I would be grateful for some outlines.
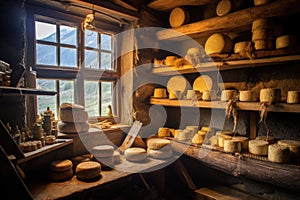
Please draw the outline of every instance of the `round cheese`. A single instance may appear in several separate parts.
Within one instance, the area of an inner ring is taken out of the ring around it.
[[[171,12],[169,16],[169,22],[171,26],[172,27],[178,27],[189,22],[190,18],[190,16],[188,12],[183,8],[179,7],[175,7],[177,8],[174,8]]]
[[[217,5],[216,10],[216,14],[219,16],[223,16],[229,13],[233,10],[233,2],[232,4],[231,0],[221,0]]]
[[[286,48],[288,47],[292,47],[296,46],[297,42],[296,44],[296,36],[294,35],[283,35],[276,38],[276,49]]]
[[[250,41],[240,41],[242,42],[238,42],[234,44],[234,53],[239,53],[244,51],[247,46],[247,48],[252,45],[252,42]]]
[[[192,139],[192,143],[195,144],[202,144],[204,140],[204,136],[199,134],[195,134]]]
[[[218,136],[213,136],[209,138],[209,139],[211,146],[218,146]]]
[[[288,147],[286,146],[281,145],[277,144],[272,144],[268,146],[268,160],[272,162],[281,163],[288,163],[290,160],[290,151]]]
[[[88,119],[88,115],[87,111],[78,109],[63,109],[61,110],[60,111],[60,120],[64,122],[86,122]]]
[[[279,140],[277,143],[281,145],[286,146],[288,147],[293,157],[300,157],[300,141],[296,140]]]
[[[230,52],[232,48],[232,41],[230,37],[224,34],[218,33],[214,33],[216,34],[213,34],[206,40],[205,45],[205,50],[207,54],[220,53],[230,53]]]
[[[238,94],[236,90],[223,90],[221,93],[221,101],[228,101],[232,99],[235,99],[236,98]]]
[[[230,153],[236,153],[241,152],[241,142],[239,140],[231,139],[225,139],[224,142],[224,151]]]
[[[160,127],[158,130],[158,137],[169,137],[171,134],[169,128],[165,127]]]
[[[267,156],[268,154],[268,143],[267,141],[259,140],[250,140],[248,144],[249,146],[248,145],[249,152],[256,155]]]
[[[108,157],[113,155],[114,151],[114,147],[111,145],[98,145],[93,147],[92,148],[92,153],[94,157]]]
[[[248,148],[249,139],[247,137],[239,136],[235,136],[231,138],[234,140],[238,140],[241,144],[242,151],[243,150],[247,150]]]
[[[77,165],[82,162],[90,161],[91,159],[85,156],[74,156],[76,157],[72,157],[71,159],[73,166],[74,169],[76,169]]]
[[[94,179],[100,177],[101,173],[101,164],[95,161],[86,161],[88,162],[83,162],[78,164],[75,171],[76,173],[76,177],[81,180],[89,180]]]
[[[154,91],[154,98],[166,98],[167,97],[166,93],[166,89],[164,88],[155,88]]]
[[[147,148],[150,149],[154,150],[165,149],[169,149],[171,148],[171,144],[170,140],[158,138],[152,138],[148,140],[147,141]]]
[[[178,132],[177,139],[182,141],[187,140],[190,138],[189,134],[190,132],[186,130],[182,130]]]
[[[136,147],[132,147],[127,149],[124,151],[124,156],[126,160],[134,162],[144,161],[147,157],[147,151],[143,148]]]
[[[254,139],[259,140],[263,140],[268,142],[268,144],[272,144],[276,142],[276,139],[274,137],[270,136],[258,136]]]
[[[73,172],[72,168],[70,169],[69,169],[65,171],[58,172],[54,171],[50,171],[48,175],[51,180],[56,181],[64,181],[69,179],[72,178],[74,173]]]
[[[260,102],[264,102],[271,103],[279,102],[281,98],[281,91],[280,89],[272,88],[265,88],[260,90]]]
[[[163,159],[170,158],[173,154],[173,150],[171,149],[163,150],[159,150],[147,149],[147,152],[150,157],[158,159]]]
[[[211,128],[209,127],[203,126],[203,128],[202,126],[200,130],[203,131],[207,132],[211,131]]]
[[[287,98],[287,103],[292,103],[290,104],[296,103],[300,103],[300,91],[288,91]]]
[[[54,144],[56,141],[56,137],[53,135],[47,135],[45,138],[45,144],[48,145]]]
[[[240,90],[239,93],[239,100],[245,102],[253,102],[258,100],[258,98],[255,92],[250,90]]]
[[[56,172],[60,172],[67,171],[71,169],[72,169],[72,167],[73,165],[71,160],[67,159],[63,160],[56,160],[52,162],[51,162],[50,166],[50,170]]]
[[[220,134],[219,136],[218,134],[218,143],[219,147],[223,147],[222,148],[224,147],[224,142],[225,140],[229,140],[233,137],[232,136],[224,134]]]
[[[252,31],[252,41],[257,40],[270,40],[270,39],[272,40],[274,36],[273,34],[273,30],[271,29],[262,28],[258,28],[258,29]]]
[[[259,39],[257,40],[253,40],[254,45],[254,49],[257,50],[268,50],[273,49],[273,40],[267,39]]]

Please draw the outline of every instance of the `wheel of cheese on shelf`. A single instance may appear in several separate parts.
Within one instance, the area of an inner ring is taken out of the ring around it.
[[[60,106],[61,111],[62,110],[66,109],[83,110],[85,109],[84,106],[77,104],[65,102],[66,103],[62,103]]]
[[[263,156],[267,156],[268,154],[268,142],[263,140],[250,140],[248,144],[249,145],[248,148],[249,152],[253,154]]]
[[[300,103],[300,91],[288,91],[287,98],[287,103],[293,104],[296,103]]]
[[[274,38],[273,31],[272,29],[260,28],[257,29],[252,31],[252,41],[259,40],[272,40]]]
[[[147,140],[147,148],[150,149],[154,150],[165,149],[171,149],[171,144],[170,140],[166,139],[156,138],[151,138]]]
[[[170,158],[173,154],[173,150],[171,149],[166,149],[162,150],[162,149],[159,150],[147,149],[147,152],[150,157],[158,159],[163,159]]]
[[[241,146],[241,142],[238,140],[234,139],[230,138],[232,139],[225,139],[224,142],[224,151],[230,153],[236,153],[241,152],[242,148]]]
[[[247,137],[239,136],[233,136],[232,139],[240,141],[242,150],[247,150],[248,148],[249,139]]]
[[[49,178],[54,181],[64,181],[69,179],[73,177],[74,174],[73,169],[67,169],[69,170],[58,172],[54,171],[50,171],[48,175]]]
[[[62,133],[68,133],[72,134],[76,133],[87,132],[89,128],[89,124],[86,122],[81,123],[77,122],[78,123],[65,122],[59,121],[57,127],[58,125],[58,131]]]
[[[263,140],[268,142],[268,144],[271,144],[276,143],[276,139],[272,136],[258,136],[254,139],[259,140]]]
[[[90,161],[91,159],[85,156],[79,155],[81,156],[76,156],[71,158],[71,159],[73,165],[73,169],[76,169],[77,165],[82,162]]]
[[[187,80],[184,76],[178,75],[174,76],[173,76],[168,80],[167,85],[167,89],[169,93],[172,91],[180,91],[181,94],[185,94],[188,88],[189,88],[188,86],[189,84]]]
[[[218,143],[219,147],[223,148],[224,146],[224,142],[225,140],[229,140],[232,139],[232,136],[224,134],[220,134],[219,136],[218,134]]]
[[[192,143],[195,144],[202,144],[204,140],[204,136],[199,134],[195,134],[192,139]]]
[[[296,46],[297,42],[296,44],[296,37],[295,35],[291,35],[287,34],[289,35],[283,35],[276,38],[276,49],[286,48],[288,47],[292,47]]]
[[[101,164],[95,161],[86,161],[88,162],[83,162],[78,164],[75,171],[76,175],[76,177],[80,180],[89,180],[94,179],[100,177],[101,173]]]
[[[226,90],[222,90],[221,95],[221,101],[228,101],[234,99],[236,99],[238,95],[238,92],[236,90],[232,90],[228,89]]]
[[[157,132],[158,136],[159,137],[169,137],[171,135],[170,130],[169,128],[165,127],[160,127],[158,130],[158,134]]]
[[[240,90],[239,93],[239,101],[248,102],[254,102],[258,100],[258,96],[257,95],[254,91],[250,90]]]
[[[73,164],[71,160],[67,159],[63,160],[56,160],[50,163],[50,170],[54,172],[60,172],[67,171],[71,169],[72,169]]]
[[[213,34],[206,40],[205,45],[205,51],[207,54],[220,53],[220,54],[224,53],[230,53],[232,49],[232,41],[230,37],[224,34],[218,33],[214,33],[216,34]]]
[[[136,147],[132,147],[127,149],[124,151],[124,158],[129,161],[136,162],[144,161],[147,157],[148,156],[147,151],[143,148]]]
[[[211,136],[209,139],[209,141],[212,147],[213,146],[218,146],[218,136],[214,135],[216,136]]]
[[[274,25],[273,21],[274,23],[273,19],[269,18],[257,18],[259,19],[255,19],[252,24],[252,31],[254,31],[258,29],[268,29],[273,28],[273,23]]]
[[[300,141],[296,140],[279,140],[277,143],[281,145],[286,146],[288,147],[293,157],[300,157]]]
[[[106,157],[113,156],[114,151],[114,147],[111,145],[98,145],[93,147],[92,148],[92,153],[94,157]]]
[[[252,44],[252,42],[250,41],[240,41],[242,42],[238,42],[234,44],[234,53],[239,53],[245,51],[245,49],[250,47]]]
[[[212,86],[213,86],[213,82],[211,77],[207,75],[201,75],[199,76],[194,80],[193,85],[193,90],[195,91],[197,90],[201,92],[199,93],[203,93],[206,90],[211,90]]]
[[[75,110],[69,109],[61,109],[60,112],[60,120],[64,122],[86,122],[88,119],[88,115],[87,111],[78,109],[73,109]]]
[[[279,102],[281,98],[281,90],[276,88],[265,88],[260,90],[260,102],[264,102],[271,103]]]
[[[223,16],[229,13],[234,9],[234,5],[232,1],[230,0],[221,0],[217,5],[216,10],[216,14],[219,16]]]
[[[273,40],[269,39],[259,39],[251,41],[254,43],[254,49],[257,50],[269,50],[273,49]]]
[[[290,162],[290,151],[288,147],[276,143],[268,146],[268,160],[272,162],[281,163],[286,163]]]
[[[189,14],[184,8],[180,7],[175,7],[177,8],[174,8],[171,12],[169,16],[169,22],[171,27],[178,27],[184,24],[189,23],[190,19],[190,15]]]

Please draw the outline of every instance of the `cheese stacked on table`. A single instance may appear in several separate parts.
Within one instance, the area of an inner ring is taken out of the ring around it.
[[[69,179],[72,178],[73,174],[73,168],[72,170],[73,165],[71,160],[67,159],[63,160],[56,160],[52,162],[51,163],[50,165],[49,178],[54,181],[64,181]]]
[[[60,120],[58,123],[58,128],[59,132],[64,133],[71,133],[69,134],[76,133],[87,132],[89,129],[89,123],[87,122],[88,118],[88,114],[83,106],[77,104],[67,103],[62,103],[60,106]]]
[[[147,140],[147,152],[150,157],[158,159],[165,159],[169,158],[173,155],[173,151],[172,149],[170,140],[158,138],[151,138]]]
[[[104,167],[112,167],[114,164],[114,147],[111,145],[97,145],[92,148],[92,153],[93,157],[96,161],[100,162],[101,166]]]

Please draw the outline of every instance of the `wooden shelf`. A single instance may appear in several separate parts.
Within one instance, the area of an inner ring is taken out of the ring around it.
[[[213,33],[227,31],[246,31],[251,29],[251,25],[254,20],[258,18],[278,17],[299,14],[300,1],[296,0],[287,0],[285,1],[276,1],[269,3],[265,5],[252,7],[237,11],[226,15],[221,17],[215,17],[192,23],[184,25],[180,27],[163,30],[157,32],[157,38],[160,40],[173,39],[180,40],[189,38],[183,36],[188,35],[193,38],[202,37],[206,37]]]
[[[149,103],[152,104],[157,105],[161,105],[169,107],[196,107],[200,108],[219,109],[226,109],[227,102],[219,101],[203,101],[181,100],[177,100],[161,99],[151,98]],[[275,103],[266,107],[269,112],[281,112],[296,113],[300,113],[300,104]],[[259,111],[260,106],[260,102],[237,102],[236,104],[238,109],[240,110],[255,111]]]
[[[164,66],[158,67],[154,67],[152,71],[155,74],[168,76],[166,75],[175,75],[179,73],[182,74],[198,73],[205,72],[221,70],[227,70],[238,69],[254,67],[267,66],[272,66],[275,64],[280,64],[296,62],[300,62],[300,55],[291,55],[289,56],[283,56],[267,58],[262,58],[250,60],[236,60],[232,61],[216,62],[209,62],[203,63],[202,62],[200,66],[195,67],[191,65],[187,65],[180,68],[170,67]]]
[[[0,95],[54,95],[58,92],[52,91],[48,91],[36,89],[30,88],[20,88],[12,87],[0,86]]]

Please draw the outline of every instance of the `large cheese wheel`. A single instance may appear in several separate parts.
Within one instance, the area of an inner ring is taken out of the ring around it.
[[[281,98],[281,90],[276,88],[265,88],[260,90],[260,102],[264,102],[271,103],[279,102]]]
[[[69,169],[65,171],[58,172],[54,171],[50,171],[48,175],[51,180],[56,181],[64,181],[69,179],[72,178],[74,173],[72,168],[70,169]]]
[[[288,47],[292,47],[296,46],[296,36],[294,35],[283,35],[276,38],[276,49],[286,48]]]
[[[106,157],[113,156],[114,151],[114,147],[111,145],[98,145],[93,147],[92,148],[92,153],[94,157]]]
[[[68,159],[64,159],[66,160],[56,160],[52,162],[51,162],[50,166],[50,170],[56,172],[68,171],[68,170],[72,169],[73,163],[72,165],[72,161]]]
[[[225,139],[224,142],[224,151],[230,153],[236,153],[241,152],[242,147],[241,146],[241,142],[239,140],[233,139]]]
[[[277,143],[281,145],[286,146],[289,148],[292,155],[292,156],[296,157],[300,157],[300,141],[296,140],[279,140]]]
[[[257,155],[266,156],[268,155],[268,143],[267,141],[259,140],[250,140],[248,144],[249,144],[248,148],[250,153]]]
[[[258,97],[254,91],[250,90],[240,90],[239,93],[239,100],[242,101],[249,102],[253,101],[253,102],[258,100]]]
[[[84,106],[78,104],[66,102],[65,102],[61,104],[60,107],[61,110],[68,109],[73,109],[84,110],[85,109]]]
[[[76,169],[77,165],[82,162],[90,161],[91,159],[90,158],[86,156],[80,155],[81,156],[76,156],[71,158],[72,163],[73,165],[73,169]]]
[[[241,146],[242,150],[247,150],[248,148],[249,139],[247,137],[239,136],[236,136],[232,137],[232,139],[237,140],[241,143]]]
[[[60,110],[60,120],[64,122],[86,122],[88,119],[88,115],[87,111],[78,109],[73,110],[71,109],[62,109],[64,110]]]
[[[268,142],[268,144],[271,144],[276,143],[276,139],[274,137],[270,136],[258,136],[254,139],[259,140],[263,140]]]
[[[147,158],[148,154],[147,156],[147,151],[143,148],[136,147],[132,147],[127,149],[124,151],[124,156],[126,160],[134,162],[144,161]]]
[[[189,22],[190,20],[190,16],[188,12],[183,8],[179,7],[175,7],[177,8],[174,8],[171,12],[169,16],[169,22],[172,28],[173,27],[178,27]]]
[[[165,127],[160,127],[158,130],[158,137],[169,137],[171,134],[169,128]]]
[[[235,99],[236,98],[238,94],[236,90],[223,90],[221,93],[221,101],[228,101],[232,99]]]
[[[81,180],[89,180],[94,179],[100,177],[101,173],[101,164],[95,161],[86,161],[88,162],[83,162],[78,164],[75,171],[76,173],[76,177]]]
[[[165,149],[169,149],[171,148],[171,144],[170,140],[158,138],[152,138],[147,140],[147,148],[150,149],[154,150]]]
[[[170,158],[173,154],[173,150],[171,149],[162,150],[162,149],[159,150],[147,149],[147,152],[150,157],[158,159],[163,159]]]
[[[206,40],[205,45],[205,50],[207,54],[220,53],[230,53],[230,52],[232,48],[232,41],[230,37],[224,34],[218,33],[214,33],[216,34],[213,34]]]
[[[234,5],[231,0],[221,0],[217,5],[216,10],[216,14],[219,16],[223,16],[229,13],[234,9]]]
[[[281,163],[286,163],[290,161],[290,151],[288,147],[286,146],[281,145],[276,143],[277,144],[272,144],[268,146],[268,160],[272,162]]]

